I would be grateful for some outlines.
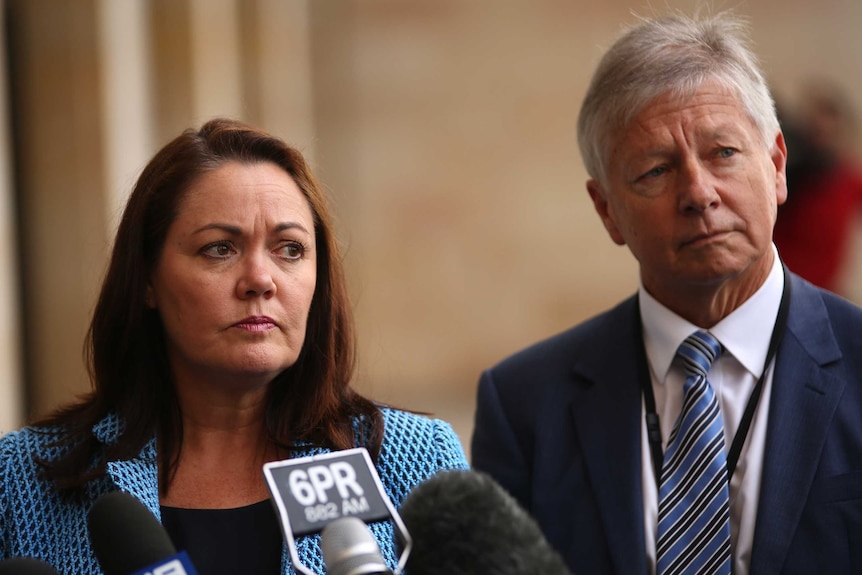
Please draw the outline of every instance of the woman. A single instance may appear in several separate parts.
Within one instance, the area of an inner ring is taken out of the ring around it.
[[[293,573],[261,471],[266,462],[361,446],[368,448],[389,497],[397,507],[411,488],[439,470],[468,467],[461,445],[448,424],[374,404],[349,387],[354,367],[354,332],[343,272],[326,199],[301,155],[274,137],[231,120],[208,121],[199,131],[186,131],[159,151],[142,172],[125,209],[87,339],[87,359],[94,390],[81,401],[0,440],[0,558],[23,556],[43,558],[64,574],[100,572],[87,538],[86,513],[100,494],[120,489],[136,496],[164,522],[178,548],[188,551],[199,573]],[[323,574],[318,535],[298,538],[301,562]],[[378,522],[371,527],[391,568],[397,561],[391,525]]]

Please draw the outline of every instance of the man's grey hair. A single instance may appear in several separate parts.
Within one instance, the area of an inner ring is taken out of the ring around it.
[[[606,164],[613,136],[657,98],[667,93],[680,98],[691,97],[706,81],[714,81],[738,97],[743,108],[758,129],[766,146],[771,146],[780,128],[773,99],[755,56],[749,46],[746,22],[728,11],[701,18],[693,18],[678,14],[642,21],[626,32],[614,43],[601,60],[589,86],[578,120],[578,140],[583,160],[589,175],[603,185],[607,184]]]

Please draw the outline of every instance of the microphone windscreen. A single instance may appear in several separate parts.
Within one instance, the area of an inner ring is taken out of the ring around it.
[[[0,561],[0,575],[59,575],[58,571],[46,562],[35,558],[21,557],[15,557]]]
[[[347,516],[338,519],[326,525],[321,534],[321,549],[323,560],[329,575],[360,575],[387,574],[391,573],[385,563],[379,546],[363,521],[353,516]]]
[[[405,567],[407,575],[438,575],[442,573],[456,573],[463,575],[569,575],[569,571],[559,554],[551,548],[534,519],[519,505],[517,501],[488,475],[480,472],[456,470],[440,472],[415,488],[406,498],[400,510],[400,515],[413,541],[413,548]]]
[[[166,531],[158,520],[138,499],[127,493],[120,491],[115,491],[103,495],[97,499],[88,514],[88,526],[92,547],[101,567],[106,575],[127,575],[159,562],[175,554],[176,550]]]

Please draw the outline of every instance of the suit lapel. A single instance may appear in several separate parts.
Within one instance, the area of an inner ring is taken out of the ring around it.
[[[156,441],[154,437],[146,444],[137,458],[132,459],[108,462],[106,468],[107,474],[118,488],[129,493],[137,498],[161,521],[161,516],[158,485],[158,471],[156,449]]]
[[[766,445],[751,564],[751,573],[768,574],[780,572],[807,499],[830,423],[844,388],[844,379],[840,377],[841,353],[835,340],[826,310],[819,292],[793,276],[790,314],[786,333],[777,356],[767,427]]]
[[[645,552],[642,489],[641,450],[641,378],[649,378],[643,345],[636,298],[631,298],[611,313],[608,329],[594,337],[592,353],[584,354],[587,359],[574,368],[578,382],[572,407],[573,420],[584,454],[586,469],[592,485],[617,573],[643,574],[645,570]]]

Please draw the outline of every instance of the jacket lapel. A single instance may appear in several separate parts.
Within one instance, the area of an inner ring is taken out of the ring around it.
[[[787,331],[778,352],[773,380],[767,427],[766,446],[751,563],[751,573],[768,574],[780,572],[807,500],[830,423],[844,389],[844,380],[841,376],[841,353],[834,336],[823,302],[817,290],[792,275],[792,292]]]
[[[611,312],[607,327],[592,340],[592,349],[582,355],[587,359],[575,366],[577,387],[571,409],[574,423],[583,451],[586,469],[592,485],[617,573],[643,574],[646,570],[642,489],[641,431],[642,419],[641,384],[649,375],[643,345],[636,297],[631,298]]]
[[[158,481],[158,470],[155,437],[144,446],[137,458],[126,460],[107,462],[107,474],[119,489],[129,493],[141,501],[157,518],[161,521]]]

